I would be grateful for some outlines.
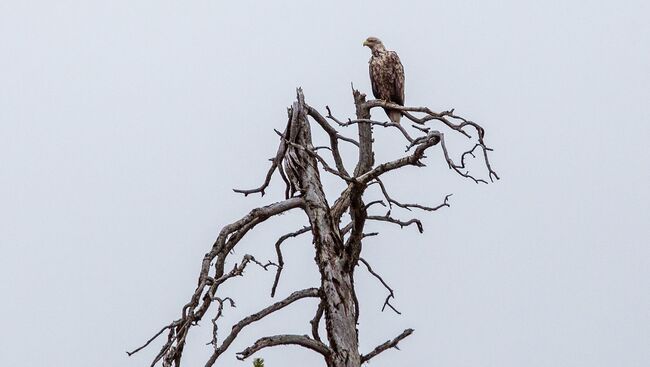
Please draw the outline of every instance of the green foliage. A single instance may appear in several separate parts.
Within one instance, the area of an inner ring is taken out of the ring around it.
[[[253,367],[264,367],[264,359],[260,358],[255,358],[253,362]]]

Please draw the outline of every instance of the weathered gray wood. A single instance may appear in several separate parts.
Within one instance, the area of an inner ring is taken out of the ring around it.
[[[331,353],[326,359],[329,367],[358,367],[361,362],[358,347],[358,335],[356,327],[356,308],[354,301],[352,275],[349,269],[343,241],[339,228],[332,219],[330,209],[322,186],[316,158],[304,151],[290,146],[287,153],[295,176],[297,186],[301,188],[301,195],[305,203],[304,207],[311,226],[316,255],[316,260],[321,276],[321,286],[327,336]],[[291,142],[309,149],[313,147],[310,128],[307,118],[307,109],[302,91],[298,90],[298,101],[293,104],[292,111]]]

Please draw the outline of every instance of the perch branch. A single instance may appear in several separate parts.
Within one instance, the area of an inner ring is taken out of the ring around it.
[[[451,129],[456,131],[462,134],[468,138],[472,137],[463,129],[468,126],[475,129],[478,135],[478,145],[482,150],[489,178],[492,182],[499,179],[498,174],[492,169],[487,152],[492,150],[484,144],[485,130],[479,124],[454,114],[454,109],[437,113],[426,107],[414,107],[402,106],[389,102],[381,100],[372,100],[365,102],[365,108],[382,107],[392,109],[400,110],[406,118],[417,124],[423,125],[432,120],[436,120],[441,122]],[[425,113],[425,117],[419,118],[409,112]],[[474,178],[465,175],[463,177]],[[457,121],[457,124],[451,121]]]
[[[353,120],[349,119],[347,122],[343,122],[338,119],[332,115],[330,108],[326,105],[326,109],[328,113],[327,117],[342,127],[346,127],[355,124],[364,123],[368,123],[374,126],[391,127],[397,128],[404,136],[410,143],[414,140],[403,127],[399,123],[387,122],[389,121],[384,122],[376,121],[369,119],[357,119]]]

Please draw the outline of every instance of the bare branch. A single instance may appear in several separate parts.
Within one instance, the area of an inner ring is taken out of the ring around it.
[[[243,319],[234,325],[229,335],[224,340],[221,346],[217,347],[206,364],[206,366],[212,366],[220,355],[224,353],[236,338],[243,328],[254,322],[258,321],[272,313],[277,311],[300,299],[311,297],[319,297],[319,288],[309,288],[303,290],[294,292],[289,296],[283,300],[275,303],[267,307],[262,310]]]
[[[423,226],[420,220],[415,218],[407,221],[403,221],[390,217],[389,213],[384,216],[368,216],[367,219],[372,220],[388,222],[393,223],[398,225],[402,228],[408,226],[412,224],[416,224],[419,232],[423,234]]]
[[[428,133],[426,137],[418,144],[416,149],[411,155],[392,161],[381,164],[364,174],[358,177],[357,180],[362,183],[367,183],[385,173],[408,165],[421,166],[425,165],[419,160],[423,158],[426,149],[439,143],[441,139],[442,134],[436,131],[433,131]]]
[[[203,258],[197,286],[189,302],[182,307],[181,317],[170,324],[167,344],[163,346],[160,352],[154,359],[152,367],[162,358],[175,360],[180,358],[187,334],[192,326],[202,319],[215,297],[216,292],[220,284],[242,272],[247,263],[254,259],[249,255],[245,256],[240,265],[236,265],[227,275],[224,270],[226,257],[246,233],[257,225],[271,217],[295,208],[301,207],[305,204],[302,198],[296,197],[254,209],[239,220],[223,227],[209,252]],[[209,273],[212,263],[215,259],[214,268],[214,276],[210,276]],[[131,353],[130,355],[142,349],[140,348]]]
[[[177,322],[173,322],[170,324],[165,326],[158,332],[154,335],[141,346],[137,348],[130,352],[126,351],[127,355],[130,356],[136,353],[145,348],[159,336],[166,330],[168,329],[172,329],[173,327],[177,326]]]
[[[256,352],[264,348],[281,345],[298,345],[310,349],[319,353],[326,357],[330,355],[331,351],[326,345],[319,341],[312,339],[307,336],[295,335],[274,335],[276,336],[265,337],[258,340],[251,346],[242,351],[237,353],[238,354],[237,358],[240,360],[244,360]]]
[[[480,140],[484,135],[484,131],[482,127],[475,123],[454,114],[454,110],[444,111],[440,113],[435,112],[426,107],[415,107],[403,106],[382,100],[371,100],[366,102],[366,108],[382,107],[402,111],[403,115],[415,123],[422,125],[431,120],[437,120],[445,124],[450,128],[459,132],[469,138],[472,137],[462,129],[466,126],[472,126],[478,131]],[[408,112],[416,112],[425,114],[424,118],[418,118]],[[449,118],[459,120],[461,123],[455,124],[449,120]]]
[[[285,138],[285,142],[290,146],[297,149],[304,151],[320,162],[323,167],[326,171],[335,175],[339,177],[348,182],[354,182],[354,178],[348,176],[338,171],[331,168],[323,157],[320,156],[315,150],[307,148],[303,146],[287,140]],[[274,130],[277,134],[284,138],[284,135],[278,131]]]
[[[271,292],[271,297],[275,296],[276,291],[284,264],[283,256],[280,247],[283,242],[289,238],[296,237],[311,230],[311,226],[306,226],[301,229],[284,235],[282,236],[276,241],[275,246],[278,261],[278,265],[274,281]]]
[[[472,179],[476,183],[481,183],[488,184],[485,180],[476,178],[469,174],[469,172],[462,172],[461,169],[464,169],[464,158],[460,158],[463,163],[462,165],[456,165],[450,157],[443,136],[441,136],[441,144],[445,159],[450,169],[452,169],[456,172],[463,177]],[[467,154],[471,154],[474,149],[464,153],[461,157],[464,157]]]
[[[366,210],[372,206],[376,204],[383,205],[381,206],[386,207],[386,205],[384,201],[382,200],[375,200],[370,202],[365,205]]]
[[[357,164],[354,171],[354,176],[362,175],[370,170],[374,164],[374,159],[372,127],[371,123],[362,123],[364,122],[358,124],[359,148],[359,152]],[[371,117],[369,108],[365,107],[366,99],[366,95],[357,90],[352,87],[352,91],[356,112],[356,118],[362,120],[370,120]]]
[[[240,264],[235,263],[233,269],[228,273],[216,279],[208,277],[206,282],[211,285],[215,284],[219,285],[223,283],[227,280],[234,277],[238,276],[242,276],[247,265],[251,262],[261,267],[266,270],[269,265],[275,265],[271,263],[265,265],[255,259],[252,255],[247,254],[243,256],[242,260]],[[217,299],[213,297],[213,301]]]
[[[391,348],[399,349],[398,347],[398,343],[413,333],[414,329],[407,329],[395,338],[384,343],[376,347],[374,350],[367,354],[361,356],[361,362],[364,363],[368,361],[382,352]]]
[[[406,209],[410,211],[412,207],[426,211],[435,211],[443,207],[449,207],[448,199],[453,194],[449,194],[445,196],[443,203],[435,207],[431,207],[425,206],[418,204],[404,204],[397,201],[393,199],[389,196],[385,187],[382,181],[378,177],[372,182],[368,184],[370,185],[375,183],[379,184],[379,185],[384,196],[388,202],[390,208],[394,204],[399,207]]]
[[[499,180],[498,174],[492,169],[487,152],[491,150],[484,143],[485,130],[478,124],[455,114],[453,109],[439,113],[433,111],[426,107],[414,107],[402,106],[389,102],[381,100],[371,100],[364,103],[366,108],[383,107],[402,111],[404,116],[415,123],[423,125],[427,122],[432,120],[436,120],[441,122],[451,129],[460,133],[468,138],[472,137],[463,129],[468,126],[475,129],[478,134],[478,146],[482,149],[485,162],[489,175],[490,181]],[[421,119],[408,112],[416,112],[426,114]],[[475,181],[484,182],[483,180],[477,180],[470,176],[461,173],[462,176],[474,179]],[[458,121],[458,123],[451,122],[453,121]]]
[[[336,166],[338,170],[342,175],[349,176],[349,174],[344,166],[343,161],[338,148],[338,139],[354,142],[358,147],[360,145],[355,141],[349,138],[346,138],[340,135],[327,121],[320,113],[310,106],[307,106],[308,113],[323,129],[329,135],[330,139],[330,144],[332,152],[333,157],[335,161]]]
[[[218,302],[218,307],[217,312],[215,316],[211,321],[213,326],[213,336],[211,341],[206,344],[208,345],[212,344],[216,350],[218,346],[217,342],[218,332],[218,327],[217,320],[222,316],[223,312],[223,307],[225,302],[229,300],[230,307],[235,307],[235,303],[233,299],[229,297],[222,299],[218,297],[214,297],[214,301]]]
[[[264,181],[260,187],[253,189],[233,189],[233,191],[237,193],[241,193],[247,196],[251,194],[259,192],[263,197],[266,189],[270,183],[273,173],[279,166],[282,171],[281,163],[286,153],[286,144],[284,143],[284,139],[281,139],[276,155],[276,157],[272,160],[272,164],[268,171]],[[286,177],[284,177],[284,173],[280,171],[284,181],[287,182]],[[290,119],[285,130],[285,135],[289,127]]]
[[[321,341],[319,334],[319,324],[324,312],[324,305],[323,301],[321,301],[318,306],[316,313],[314,317],[310,322],[312,331],[312,336],[314,340]]]
[[[404,136],[410,143],[414,140],[403,127],[398,123],[388,122],[390,121],[383,122],[360,118],[353,120],[350,119],[346,122],[342,122],[338,119],[333,116],[329,107],[326,107],[328,113],[327,117],[335,122],[340,126],[345,127],[355,124],[364,123],[368,123],[374,126],[391,127],[397,128]]]
[[[386,283],[380,275],[373,271],[369,263],[364,259],[360,257],[359,259],[367,268],[368,272],[369,272],[382,283],[382,285],[390,292],[386,298],[382,307],[382,313],[387,305],[389,307],[398,314],[402,314],[395,307],[390,304],[390,299],[395,298],[393,289]]]

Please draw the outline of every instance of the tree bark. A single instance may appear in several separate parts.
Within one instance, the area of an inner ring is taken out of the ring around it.
[[[352,274],[349,270],[349,261],[338,225],[331,215],[331,211],[322,187],[316,159],[306,151],[295,146],[300,146],[313,149],[310,128],[307,117],[307,108],[301,91],[299,91],[298,101],[293,104],[290,131],[290,139],[294,144],[288,150],[288,169],[292,171],[296,181],[294,185],[299,188],[305,204],[305,211],[310,221],[316,254],[316,260],[321,276],[322,299],[324,304],[325,323],[331,353],[326,357],[327,367],[359,367],[362,362],[358,347],[358,331],[356,327],[357,313],[353,285]]]

